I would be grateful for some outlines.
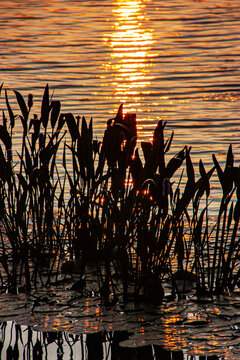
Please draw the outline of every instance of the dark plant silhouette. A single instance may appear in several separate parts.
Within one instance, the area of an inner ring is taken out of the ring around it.
[[[30,93],[27,103],[18,91],[5,91],[6,108],[3,112],[0,128],[0,244],[1,282],[2,288],[12,292],[29,291],[34,287],[55,283],[60,272],[74,281],[78,273],[77,284],[85,287],[83,277],[90,262],[95,264],[98,282],[98,290],[104,302],[113,303],[118,300],[119,281],[123,286],[123,300],[146,301],[157,305],[161,303],[164,296],[164,281],[171,279],[174,292],[181,296],[181,290],[178,285],[179,279],[196,283],[196,290],[198,295],[232,291],[239,283],[239,202],[240,197],[239,182],[239,169],[234,165],[231,145],[228,152],[224,171],[213,154],[213,167],[207,171],[200,159],[199,166],[200,177],[196,181],[194,167],[191,160],[191,148],[186,146],[174,156],[169,155],[174,136],[173,132],[167,140],[164,138],[166,123],[159,121],[154,131],[153,142],[143,142],[138,148],[136,118],[135,114],[123,114],[122,104],[113,119],[108,120],[102,141],[94,139],[92,118],[88,123],[84,117],[75,117],[70,113],[61,113],[61,102],[51,99],[47,84],[42,99],[40,116],[29,114],[34,106],[34,98]],[[210,180],[215,168],[223,193],[216,224],[210,222]],[[14,147],[15,125],[22,126],[22,146]],[[13,110],[12,101],[17,103],[17,109]]]

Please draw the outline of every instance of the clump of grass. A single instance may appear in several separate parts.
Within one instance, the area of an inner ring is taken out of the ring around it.
[[[8,124],[5,117],[0,129],[0,137],[4,147],[0,146],[0,166],[2,170],[0,175],[1,189],[0,199],[1,203],[1,256],[8,279],[7,285],[9,290],[16,291],[18,286],[23,282],[26,291],[30,291],[31,287],[36,284],[36,279],[43,281],[40,271],[40,265],[50,266],[50,258],[55,262],[57,253],[61,248],[61,238],[58,233],[60,229],[55,226],[60,223],[55,198],[59,180],[54,177],[56,162],[57,151],[64,134],[60,136],[59,131],[54,131],[54,123],[59,115],[60,108],[57,102],[50,103],[48,86],[46,86],[42,102],[41,115],[40,120],[36,115],[30,120],[30,110],[32,106],[32,96],[29,95],[28,106],[19,92],[14,91],[21,113],[18,117],[14,115],[9,102],[7,91],[5,91],[5,97],[10,120]],[[22,125],[22,144],[20,153],[13,153],[12,141],[15,124],[20,118]],[[47,131],[48,122],[51,115],[51,132]],[[48,272],[51,273],[51,267]]]
[[[238,230],[240,210],[239,209],[239,168],[234,167],[234,160],[231,146],[229,146],[224,170],[222,170],[214,154],[213,157],[213,162],[217,171],[218,178],[222,188],[222,197],[219,208],[216,224],[211,228],[208,222],[208,198],[211,186],[207,183],[206,200],[207,205],[202,211],[200,216],[196,218],[193,234],[193,239],[195,247],[196,267],[199,274],[199,281],[198,288],[200,293],[217,294],[227,292],[231,292],[235,287],[238,282],[239,276],[239,230]],[[197,255],[199,260],[197,262]]]
[[[142,142],[140,150],[137,146],[136,115],[127,113],[124,117],[122,104],[114,118],[109,120],[102,140],[94,139],[92,118],[88,123],[84,117],[75,117],[70,113],[61,113],[61,102],[50,99],[48,84],[43,93],[40,116],[31,114],[34,97],[29,95],[27,103],[18,91],[13,90],[20,113],[15,115],[9,100],[9,91],[5,90],[6,111],[4,108],[0,130],[0,216],[0,257],[2,286],[15,293],[20,287],[26,292],[40,284],[47,286],[62,273],[79,273],[82,277],[89,262],[94,262],[96,266],[99,291],[105,301],[117,300],[119,280],[123,285],[123,301],[130,299],[149,301],[155,304],[160,304],[164,295],[162,284],[167,278],[172,281],[174,293],[180,294],[178,279],[195,281],[198,295],[219,293],[233,290],[238,283],[240,274],[239,261],[239,170],[233,164],[232,147],[228,152],[224,171],[213,154],[213,167],[207,173],[201,160],[199,164],[200,177],[196,181],[194,168],[191,159],[191,148],[186,146],[173,157],[169,157],[169,151],[172,145],[174,133],[166,140],[164,135],[166,123],[159,121],[154,131],[153,142]],[[210,178],[216,170],[223,193],[217,221],[213,227],[209,222],[210,204]],[[21,151],[17,153],[13,145],[15,122],[20,122],[22,126]]]

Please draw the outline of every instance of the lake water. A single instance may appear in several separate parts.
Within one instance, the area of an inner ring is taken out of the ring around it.
[[[138,133],[140,140],[149,140],[152,136],[152,131],[160,118],[168,122],[168,132],[174,130],[175,134],[173,151],[176,152],[185,145],[192,145],[192,155],[195,162],[202,158],[205,164],[210,167],[212,163],[211,154],[215,153],[220,161],[227,150],[229,142],[233,144],[234,153],[238,159],[240,130],[239,124],[240,42],[240,0],[211,0],[207,1],[181,0],[158,1],[154,0],[126,0],[78,1],[56,0],[47,1],[23,0],[1,1],[0,22],[0,82],[4,82],[4,87],[17,89],[25,96],[31,92],[35,100],[33,112],[39,113],[39,107],[44,87],[48,82],[55,99],[62,101],[62,111],[89,118],[93,115],[96,137],[104,132],[106,120],[114,114],[121,103],[125,103],[125,111],[137,112],[138,126]],[[3,95],[0,106],[4,105]]]
[[[175,132],[172,151],[176,152],[185,145],[192,145],[192,155],[195,165],[201,157],[208,168],[212,166],[212,152],[220,160],[224,160],[229,143],[233,143],[233,149],[236,159],[240,160],[240,105],[240,0],[195,0],[132,0],[73,1],[61,0],[0,0],[0,83],[4,82],[4,89],[14,88],[26,96],[32,92],[34,96],[34,105],[32,113],[40,113],[40,102],[47,82],[56,100],[61,100],[63,112],[71,112],[75,115],[86,116],[88,120],[93,116],[96,136],[101,137],[105,128],[106,120],[113,116],[120,104],[124,103],[124,110],[137,113],[139,140],[150,140],[158,119],[168,122],[167,133]],[[239,340],[240,305],[238,300],[228,312],[213,305],[203,310],[183,304],[180,321],[185,321],[206,314],[214,317],[208,333],[197,330],[204,343],[204,350],[210,347],[220,354],[224,334],[224,357],[233,359],[232,351],[239,357],[240,349]],[[183,328],[176,314],[178,310],[174,305],[164,324],[167,336],[166,340],[171,350],[183,338],[187,345],[180,343],[181,347],[189,350],[189,344],[198,349],[198,339],[193,326],[183,334]],[[58,327],[66,320],[66,324],[72,324],[74,334],[84,332],[86,328],[80,318],[81,326],[74,328],[75,314],[70,316],[67,302],[65,318],[61,313]],[[151,325],[150,342],[163,325],[146,317],[146,329]],[[114,316],[110,315],[103,324],[111,330]],[[15,99],[9,90],[8,94],[13,108],[18,108]],[[115,318],[119,329],[118,319],[125,316],[120,308]],[[0,102],[0,110],[6,108],[3,93]],[[223,331],[221,323],[215,313],[226,320]],[[141,320],[135,318],[131,321],[138,326]],[[44,322],[44,308],[39,311]],[[11,318],[17,318],[15,309]],[[129,326],[129,316],[124,322]],[[213,336],[219,328],[219,336]],[[19,306],[14,298],[13,305]],[[21,313],[18,321],[23,322]],[[90,313],[83,314],[88,319]],[[97,324],[97,330],[101,330],[101,326]]]

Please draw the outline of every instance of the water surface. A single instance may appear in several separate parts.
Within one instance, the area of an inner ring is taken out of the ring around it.
[[[229,143],[233,143],[233,151],[239,160],[239,128],[240,39],[240,0],[220,1],[169,0],[164,2],[156,0],[75,1],[59,0],[43,1],[25,0],[3,1],[1,2],[0,31],[0,83],[4,81],[4,88],[19,90],[25,97],[30,92],[34,94],[34,106],[32,113],[40,113],[40,102],[46,82],[56,98],[62,101],[62,111],[94,118],[96,136],[102,136],[108,118],[113,116],[120,104],[124,103],[125,111],[137,112],[139,140],[149,140],[158,120],[162,119],[168,122],[167,133],[175,132],[173,151],[175,153],[186,144],[192,146],[192,155],[196,166],[200,157],[208,167],[212,166],[211,154],[215,153],[218,159],[224,159]],[[33,323],[45,329],[49,324],[76,333],[84,333],[88,329],[98,331],[104,328],[110,330],[123,324],[129,329],[137,329],[137,334],[128,344],[134,341],[138,344],[156,342],[162,345],[163,338],[172,351],[177,344],[190,353],[189,343],[193,347],[192,355],[206,354],[209,349],[218,356],[221,352],[225,358],[238,358],[240,352],[239,329],[239,299],[234,303],[227,304],[225,309],[217,303],[200,307],[185,302],[179,311],[179,303],[166,311],[162,322],[163,309],[151,316],[152,310],[139,319],[139,311],[132,311],[132,323],[128,321],[132,310],[119,309],[104,318],[99,316],[102,311],[95,303],[89,314],[85,302],[77,303],[77,307],[70,311],[68,302],[58,305],[58,299],[54,298],[60,317],[43,307],[35,309]],[[14,308],[11,314],[13,319],[17,317],[20,323],[24,323],[26,315]],[[17,109],[15,98],[8,91],[12,107]],[[1,110],[6,108],[3,94],[0,100]],[[8,308],[3,306],[3,312],[9,316]],[[25,298],[21,305],[27,304]],[[79,316],[80,305],[82,312]]]
[[[240,352],[240,341],[239,337],[240,321],[240,302],[239,291],[232,298],[220,297],[208,302],[203,303],[195,302],[194,298],[168,302],[158,307],[145,304],[135,305],[131,303],[124,305],[120,303],[111,308],[101,306],[98,299],[90,297],[84,298],[80,293],[72,292],[68,290],[54,291],[50,289],[47,293],[39,290],[31,295],[18,294],[18,296],[8,295],[0,298],[1,309],[0,314],[0,341],[3,345],[0,349],[0,354],[4,358],[8,348],[17,347],[21,359],[28,359],[27,354],[33,354],[35,348],[41,349],[42,355],[39,359],[45,358],[74,359],[78,356],[82,359],[102,359],[107,360],[119,358],[144,359],[154,360],[161,359],[206,360],[211,358],[215,360],[238,360]],[[114,337],[117,345],[119,341],[122,349],[118,349],[118,358],[113,348]],[[17,327],[16,323],[22,325]]]
[[[168,120],[168,129],[175,131],[175,152],[185,144],[193,146],[192,153],[196,163],[200,156],[210,167],[211,153],[219,154],[219,160],[226,153],[229,142],[233,143],[235,155],[239,154],[239,88],[240,76],[239,72],[240,50],[240,5],[238,0],[228,1],[216,1],[172,0],[165,2],[153,0],[133,0],[72,1],[62,0],[43,1],[27,0],[1,1],[0,34],[0,74],[6,88],[14,88],[26,95],[31,91],[35,96],[35,107],[33,111],[38,112],[40,98],[47,82],[54,93],[54,99],[61,99],[63,111],[94,118],[96,135],[102,134],[105,127],[105,122],[118,107],[121,102],[125,103],[125,111],[136,111],[138,120],[138,132],[140,140],[149,139],[158,119]]]

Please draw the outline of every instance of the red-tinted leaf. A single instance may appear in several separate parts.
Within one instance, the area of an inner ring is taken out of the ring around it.
[[[145,161],[147,161],[150,157],[152,154],[152,152],[153,148],[151,143],[149,142],[141,142],[141,145],[144,156]]]
[[[126,115],[124,117],[123,123],[126,127],[127,133],[126,132],[127,137],[136,137],[137,135],[136,117],[136,114],[130,113],[126,113]]]
[[[118,123],[124,122],[123,121],[123,104],[121,104],[118,110],[117,114],[115,118],[115,122]]]

